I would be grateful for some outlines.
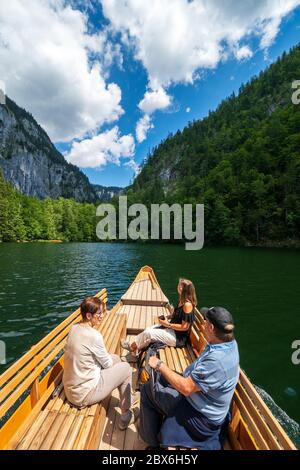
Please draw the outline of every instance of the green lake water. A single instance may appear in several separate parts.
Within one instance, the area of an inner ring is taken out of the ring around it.
[[[292,364],[292,343],[300,338],[300,250],[218,248],[204,249],[198,252],[186,252],[183,246],[138,244],[81,243],[67,244],[32,243],[28,244],[1,244],[0,250],[0,340],[5,341],[7,353],[7,364],[0,366],[0,373],[52,329],[76,308],[84,297],[95,293],[105,286],[108,290],[110,307],[114,305],[132,281],[140,267],[147,264],[153,267],[163,290],[172,302],[176,303],[176,287],[179,276],[190,278],[195,284],[200,306],[224,306],[232,312],[237,325],[236,335],[240,349],[241,365],[274,413],[284,426],[296,444],[300,447],[300,402],[300,367]]]

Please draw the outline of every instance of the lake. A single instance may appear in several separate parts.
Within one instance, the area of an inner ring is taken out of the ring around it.
[[[300,448],[300,388],[300,367],[292,364],[292,343],[300,338],[300,251],[279,249],[233,248],[206,248],[197,252],[187,252],[181,245],[90,243],[50,244],[44,243],[9,244],[0,243],[0,339],[6,342],[7,364],[0,366],[0,373],[52,329],[76,308],[84,297],[96,293],[103,287],[108,288],[109,306],[113,306],[124,292],[142,265],[149,265],[153,267],[161,286],[172,303],[176,302],[176,287],[179,277],[189,277],[196,285],[199,307],[221,305],[231,311],[237,324],[236,335],[239,345],[242,367],[295,442]]]

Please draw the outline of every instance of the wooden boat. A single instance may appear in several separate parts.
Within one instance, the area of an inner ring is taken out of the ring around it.
[[[80,410],[68,403],[61,385],[64,361],[63,350],[71,326],[80,321],[80,310],[78,309],[59,325],[0,376],[0,417],[1,421],[0,440],[0,449],[138,449],[142,447],[134,424],[125,432],[119,431],[117,425],[119,416],[117,396],[115,392],[101,403]],[[242,370],[231,406],[232,420],[229,426],[225,449],[242,450],[295,450],[296,448]],[[119,347],[120,337],[134,335],[156,322],[159,315],[166,312],[167,298],[160,287],[153,270],[146,266],[141,269],[132,284],[119,301],[111,310],[107,310],[103,321],[99,329],[104,337],[107,348],[111,353],[123,354]],[[201,315],[198,311],[191,333],[191,344],[185,349],[167,348],[161,352],[162,358],[172,368],[180,372],[202,352],[206,344]],[[107,291],[103,288],[96,296],[107,302]]]

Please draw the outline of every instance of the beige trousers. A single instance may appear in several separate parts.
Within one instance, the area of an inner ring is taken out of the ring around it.
[[[176,335],[174,330],[170,329],[161,329],[159,325],[155,325],[145,329],[143,332],[136,336],[135,341],[138,347],[138,349],[142,349],[148,346],[152,342],[160,341],[168,346],[175,347],[176,345]]]
[[[112,357],[114,365],[110,368],[104,369],[101,370],[101,378],[95,390],[89,393],[85,401],[85,406],[94,404],[100,402],[110,394],[114,389],[118,388],[120,397],[120,404],[121,412],[124,413],[130,409],[131,405],[132,376],[132,370],[128,362],[122,362],[119,356],[113,354]]]

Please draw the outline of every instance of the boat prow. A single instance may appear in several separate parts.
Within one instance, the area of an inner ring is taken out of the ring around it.
[[[82,319],[78,308],[51,332],[31,349],[0,376],[0,417],[2,425],[0,432],[0,449],[103,449],[116,448],[129,450],[135,448],[138,438],[136,428],[120,433],[117,426],[118,415],[117,404],[114,394],[100,403],[80,410],[72,406],[66,399],[61,383],[64,364],[64,346],[71,327]],[[241,371],[240,378],[231,406],[232,418],[228,431],[228,437],[225,448],[236,450],[297,450],[282,427],[261,398],[245,373]],[[137,334],[157,321],[157,317],[163,313],[167,314],[166,304],[168,300],[161,288],[152,268],[146,265],[140,270],[132,283],[116,305],[107,312],[99,329],[103,336],[107,348],[110,353],[122,354],[120,347],[120,337]],[[182,372],[205,348],[206,342],[201,314],[197,312],[190,338],[191,344],[184,348],[167,348],[161,351],[162,358],[172,369]],[[107,303],[107,291],[103,288],[96,296]]]

